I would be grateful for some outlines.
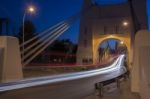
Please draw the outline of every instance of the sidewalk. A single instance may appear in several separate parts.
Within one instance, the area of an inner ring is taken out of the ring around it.
[[[92,95],[84,98],[85,99],[140,99],[140,96],[138,94],[132,93],[131,94],[130,88],[130,84],[129,80],[125,80],[127,81],[122,81],[120,85],[120,88],[118,88],[116,87],[116,83],[110,84],[112,85],[106,86],[104,88],[104,92],[103,97],[99,97],[98,95],[98,91],[94,92],[96,93]]]

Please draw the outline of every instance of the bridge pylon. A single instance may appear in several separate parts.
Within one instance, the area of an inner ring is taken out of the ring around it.
[[[134,21],[137,21],[138,24],[140,24],[141,29],[147,29],[148,25],[147,24],[146,2],[146,0],[132,0],[133,8],[132,10],[129,2],[127,2],[120,4],[104,5],[92,2],[92,0],[84,0],[83,9],[82,15],[80,21],[80,30],[77,55],[77,63],[79,64],[83,64],[83,60],[90,60],[87,62],[95,64],[98,62],[98,48],[101,43],[105,40],[112,39],[116,39],[125,42],[125,44],[128,50],[129,57],[129,61],[130,67],[131,67],[133,55],[133,50],[135,33],[134,29],[135,31],[134,25],[135,25]],[[133,16],[133,12],[134,10],[134,14],[135,16]],[[138,19],[136,20],[132,20],[134,19]]]
[[[22,66],[21,61],[21,57],[19,43],[18,39],[14,37],[4,36],[0,36],[0,82],[9,82],[17,80],[22,80],[23,78]]]

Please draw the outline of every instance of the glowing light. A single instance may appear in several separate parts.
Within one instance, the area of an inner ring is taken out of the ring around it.
[[[113,37],[111,34],[110,37]]]
[[[105,80],[107,79],[111,79],[115,77],[117,76],[115,75],[120,75],[126,72],[126,70],[123,70],[121,73],[122,62],[124,58],[124,55],[120,55],[114,62],[114,63],[107,67],[99,69],[87,71],[75,73],[62,74],[58,75],[43,77],[42,77],[27,79],[19,81],[5,84],[4,82],[4,84],[0,84],[0,92],[12,90],[17,89],[25,88],[29,87],[38,86],[49,84],[61,82],[66,81],[74,80],[78,80],[82,78],[97,76],[103,74],[104,78],[107,77]],[[109,74],[112,73],[111,76],[108,77],[107,74],[111,75]],[[101,79],[101,81],[104,81],[104,79]],[[104,75],[105,73],[106,75],[106,76]],[[115,72],[118,71],[120,72]]]
[[[35,7],[33,6],[29,6],[27,10],[28,12],[33,13],[35,12]]]
[[[112,38],[113,36],[114,35],[110,35],[105,38]]]
[[[120,44],[124,44],[124,42],[122,41],[120,41]]]
[[[123,26],[128,26],[129,23],[126,21],[124,21],[123,24]]]

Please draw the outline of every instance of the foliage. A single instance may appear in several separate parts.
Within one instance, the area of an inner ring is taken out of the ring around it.
[[[34,25],[30,20],[26,20],[24,23],[24,40],[26,41],[30,39],[35,35],[36,29]],[[21,26],[19,30],[18,36],[17,37],[19,38],[20,44],[22,42],[23,32],[23,26]]]

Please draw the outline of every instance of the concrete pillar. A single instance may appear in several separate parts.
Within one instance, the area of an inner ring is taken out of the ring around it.
[[[138,32],[135,38],[134,56],[133,59],[133,65],[131,73],[131,88],[132,92],[136,92],[140,93],[141,97],[141,99],[149,99],[150,95],[149,92],[150,94],[150,85],[149,87],[150,81],[150,60],[149,62],[150,56],[150,38],[149,40],[150,35],[150,31],[146,30],[142,30]]]
[[[19,43],[17,38],[13,37],[4,36],[0,36],[0,82],[8,82],[17,80],[21,80],[23,77],[22,66],[21,61],[21,57]]]

